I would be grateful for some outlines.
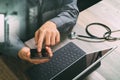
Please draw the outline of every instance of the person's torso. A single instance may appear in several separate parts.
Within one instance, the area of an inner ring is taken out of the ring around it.
[[[37,17],[34,17],[36,18],[32,20],[35,21],[36,19],[37,23],[35,22],[36,23],[32,22],[34,23],[32,27],[30,24],[29,28],[30,26],[29,33],[28,31],[29,35],[28,34],[29,38],[35,37],[34,36],[34,34],[37,29],[41,27],[40,26],[46,22],[47,21],[55,17],[60,13],[62,12],[62,7],[64,7],[64,5],[69,3],[73,1],[74,0],[39,0],[39,4],[35,5],[38,6],[38,13]]]

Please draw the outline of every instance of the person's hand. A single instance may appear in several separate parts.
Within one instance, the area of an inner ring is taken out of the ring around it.
[[[60,39],[60,35],[58,30],[57,29],[56,24],[50,21],[47,22],[40,27],[35,33],[35,40],[37,47],[38,52],[41,52],[41,50],[44,42],[45,46],[53,46],[57,44],[58,42],[59,44]]]
[[[47,62],[51,59],[47,58],[49,59],[31,59],[30,56],[31,52],[30,54],[30,48],[26,47],[23,47],[18,53],[18,57],[23,60],[27,61],[34,64],[38,64]],[[53,55],[52,51],[50,47],[46,47],[46,51],[48,52],[50,57],[54,56]]]

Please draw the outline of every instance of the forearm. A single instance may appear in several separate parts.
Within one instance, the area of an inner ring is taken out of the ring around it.
[[[59,30],[59,31],[63,33],[69,31],[69,29],[71,29],[76,23],[77,18],[79,13],[77,6],[77,2],[78,1],[74,0],[70,3],[65,5],[61,8],[59,14],[54,18],[50,20],[55,23],[57,26]]]

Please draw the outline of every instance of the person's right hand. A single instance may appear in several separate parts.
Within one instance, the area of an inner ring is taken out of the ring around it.
[[[19,58],[23,60],[27,61],[34,64],[39,64],[44,63],[49,61],[51,59],[31,59],[30,56],[31,52],[30,54],[30,48],[26,47],[23,47],[18,53]],[[52,51],[50,47],[46,47],[46,51],[48,52],[50,57],[54,56],[53,55]]]

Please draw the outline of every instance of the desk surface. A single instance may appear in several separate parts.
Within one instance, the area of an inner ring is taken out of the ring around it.
[[[85,30],[85,26],[93,22],[98,22],[108,25],[112,30],[116,30],[120,29],[120,22],[119,24],[120,14],[119,16],[120,10],[119,12],[120,8],[120,0],[104,0],[91,7],[81,12],[79,15],[77,23],[74,29],[72,30],[78,33],[79,34],[81,34],[86,35]],[[81,48],[88,53],[94,52],[97,51],[108,48],[112,47],[117,45],[118,47],[117,49],[101,61],[102,63],[100,68],[99,68],[88,76],[86,79],[87,80],[119,80],[120,78],[120,67],[119,69],[120,65],[119,63],[120,61],[120,53],[119,49],[120,51],[120,45],[119,47],[120,41],[109,42],[107,41],[100,43],[92,43],[79,40],[70,40],[66,39],[63,43],[59,45],[57,46],[63,46],[62,44],[64,44],[65,46],[66,42],[67,42],[71,41],[78,45]],[[92,31],[97,34],[102,34],[100,33],[104,30],[98,28],[97,30],[95,29]],[[118,35],[119,37],[119,34],[115,34]],[[55,51],[57,48],[56,46],[56,48]],[[100,31],[97,31],[98,30]]]
[[[60,48],[60,46],[62,46],[68,43],[65,43],[70,41],[74,42],[77,45],[82,49],[88,53],[89,53],[105,49],[110,48],[116,46],[118,46],[118,48],[113,52],[101,61],[102,63],[100,68],[99,68],[87,77],[86,80],[97,80],[95,79],[100,80],[119,80],[120,78],[120,67],[119,69],[120,65],[119,63],[120,61],[120,53],[119,49],[120,49],[119,43],[120,45],[120,40],[112,42],[107,41],[98,43],[88,42],[80,40],[75,39],[71,40],[67,39],[66,40],[65,39],[63,43],[62,41],[62,44],[57,45],[56,47],[55,45],[54,51],[55,49],[56,51],[58,45],[58,48]],[[119,12],[120,6],[119,7],[120,1],[116,0],[104,0],[91,7],[81,12],[79,15],[77,23],[73,30],[74,31],[78,34],[85,35],[86,35],[85,29],[86,25],[91,24],[89,23],[97,22],[102,23],[110,27],[111,30],[117,30],[119,29],[120,31],[120,22],[119,24],[120,14],[119,16],[120,10]],[[96,28],[91,31],[94,33],[100,35],[104,30],[100,28]],[[119,36],[119,33],[118,33],[116,34],[115,35],[115,36]]]
[[[86,25],[91,24],[89,23],[97,22],[102,23],[108,25],[111,29],[112,30],[120,30],[120,22],[119,24],[120,14],[119,16],[120,12],[119,10],[120,8],[120,1],[118,0],[104,0],[100,2],[84,11],[80,13],[77,23],[77,27],[80,27],[80,29],[77,28],[73,30],[80,34],[85,34],[84,30]],[[100,68],[99,68],[94,72],[87,77],[86,80],[97,80],[95,79],[100,80],[119,80],[120,78],[120,67],[119,69],[120,65],[119,63],[120,61],[120,57],[119,59],[120,55],[120,48],[119,43],[120,45],[120,40],[112,42],[104,41],[106,42],[98,43],[93,43],[81,41],[77,41],[76,39],[75,43],[79,43],[80,47],[86,51],[87,52],[92,52],[94,51],[103,49],[108,48],[114,46],[116,46],[117,44],[118,48],[117,49],[105,58],[102,60],[102,64]],[[99,28],[95,30],[92,31],[97,34],[101,34],[102,32],[103,31]],[[120,32],[118,33],[114,35],[120,37],[119,33],[120,33]]]

